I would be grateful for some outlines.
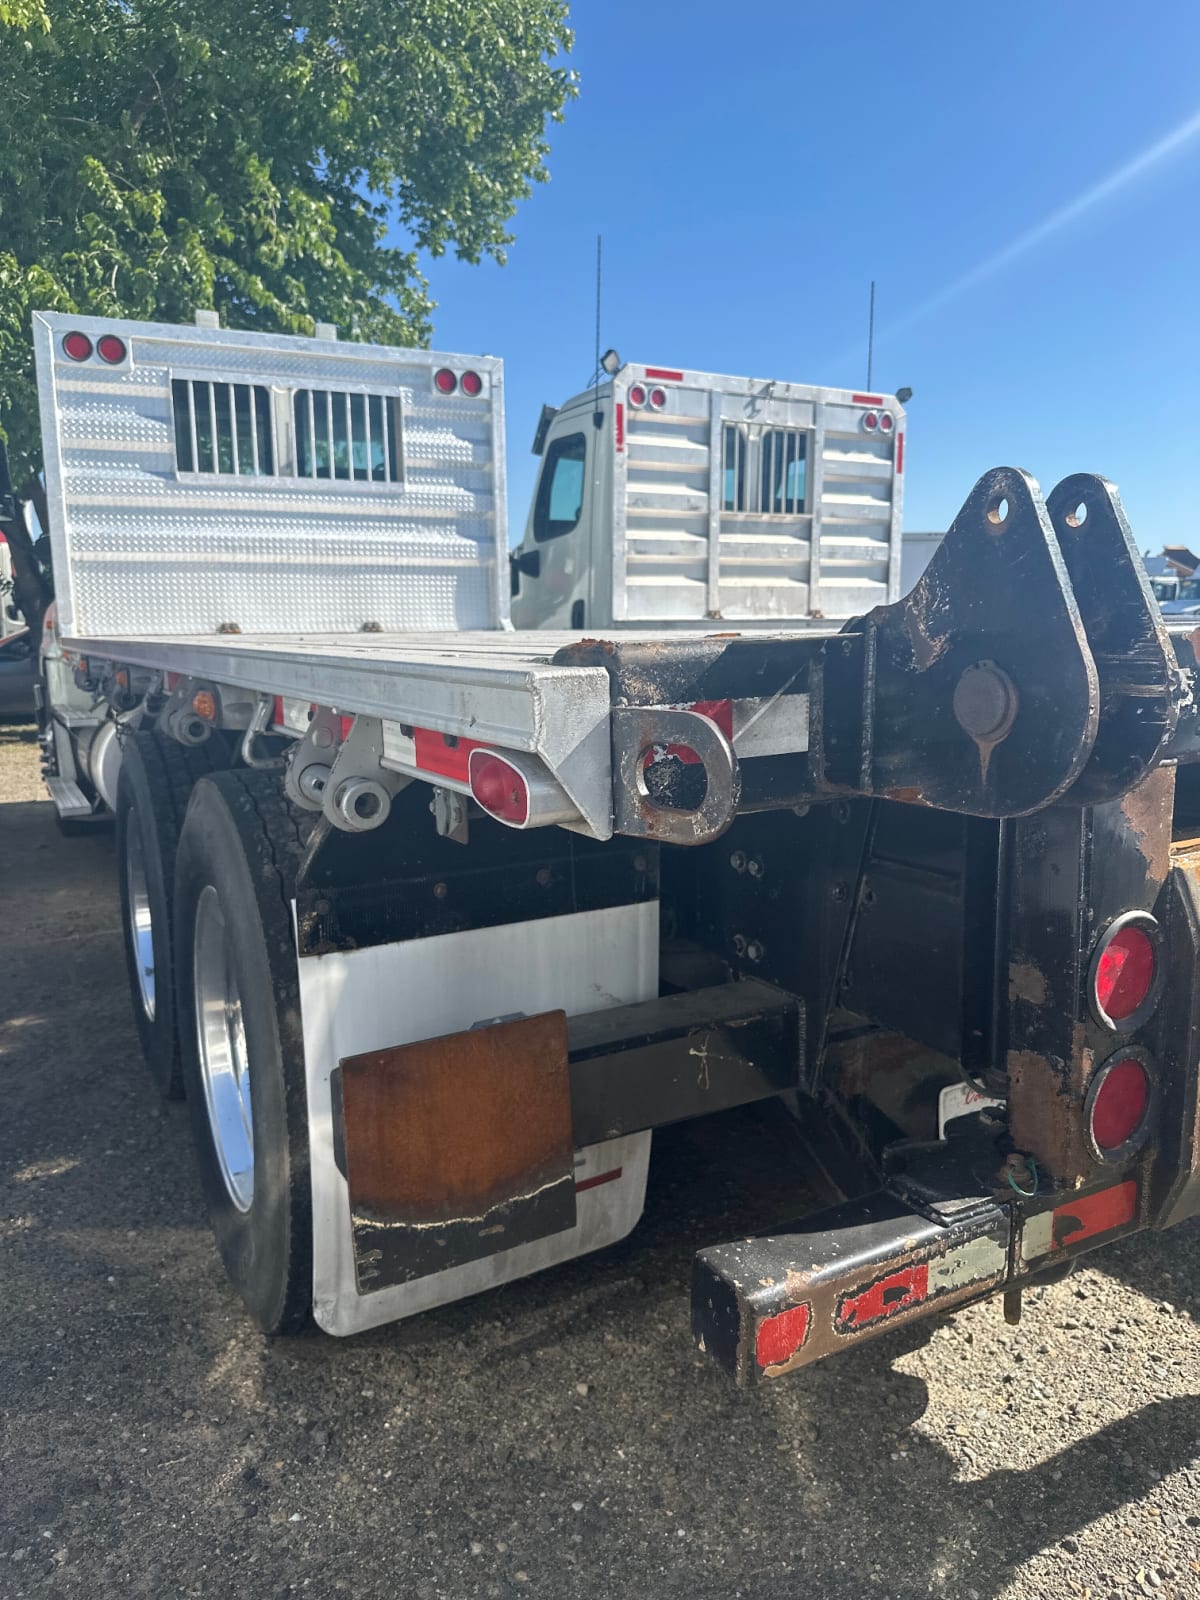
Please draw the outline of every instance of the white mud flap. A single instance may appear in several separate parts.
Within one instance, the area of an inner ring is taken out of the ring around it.
[[[612,1244],[630,1232],[642,1213],[651,1141],[649,1132],[620,1137],[575,1153],[576,1226],[409,1282],[360,1295],[357,1287],[347,1182],[335,1163],[330,1074],[344,1058],[470,1028],[480,1021],[563,1008],[570,1015],[651,999],[658,991],[658,903],[635,904],[299,959],[309,1112],[314,1236],[314,1315],[319,1326],[333,1335],[351,1334],[446,1304]]]

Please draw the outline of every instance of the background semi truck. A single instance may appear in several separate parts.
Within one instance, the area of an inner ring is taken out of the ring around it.
[[[228,1273],[260,1327],[350,1333],[476,1292],[615,1241],[637,1224],[655,1127],[755,1102],[825,1208],[697,1252],[692,1301],[697,1342],[741,1384],[774,1377],[897,1325],[998,1293],[1015,1317],[1023,1289],[1069,1269],[1085,1250],[1200,1210],[1196,668],[1190,633],[1165,629],[1112,485],[1078,474],[1044,498],[1027,473],[1000,467],[981,478],[910,596],[894,599],[895,513],[882,517],[889,557],[856,576],[873,603],[845,622],[814,617],[812,558],[825,570],[828,501],[815,485],[835,435],[876,462],[875,503],[902,462],[860,446],[864,399],[812,390],[743,429],[738,384],[629,369],[546,427],[547,517],[561,522],[551,468],[586,440],[584,483],[612,485],[612,562],[593,588],[555,590],[552,612],[584,602],[586,627],[514,632],[503,500],[502,367],[485,358],[42,314],[35,324],[58,608],[47,658],[48,763],[58,805],[92,811],[84,780],[114,789],[123,919],[133,1004],[151,1073],[165,1095],[186,1094],[212,1224]],[[693,531],[695,483],[678,492],[679,530],[705,553],[636,565],[662,509],[628,487],[635,459],[653,476],[680,439],[707,456],[708,514]],[[755,566],[779,533],[788,620],[761,626],[766,583]],[[630,422],[630,389],[661,383],[643,421]],[[725,566],[726,539],[750,541],[749,564]]]

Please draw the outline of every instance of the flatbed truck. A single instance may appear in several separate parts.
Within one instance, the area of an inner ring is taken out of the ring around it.
[[[1193,635],[1163,624],[1113,485],[1079,473],[1044,497],[1028,473],[999,467],[980,478],[913,591],[841,620],[735,621],[707,606],[691,628],[613,616],[587,629],[516,631],[504,517],[502,365],[486,358],[40,313],[35,328],[57,601],[44,642],[45,749],[50,786],[65,824],[87,825],[103,783],[114,799],[124,935],[134,1013],[157,1089],[186,1097],[211,1220],[228,1275],[261,1329],[348,1334],[455,1300],[615,1242],[637,1225],[655,1128],[758,1101],[791,1130],[829,1204],[780,1231],[706,1245],[696,1253],[691,1312],[698,1345],[740,1385],[772,1379],[892,1328],[995,1295],[1015,1317],[1024,1289],[1065,1273],[1091,1248],[1200,1211],[1198,698]],[[586,417],[616,451],[619,384]],[[708,504],[704,596],[725,532]]]

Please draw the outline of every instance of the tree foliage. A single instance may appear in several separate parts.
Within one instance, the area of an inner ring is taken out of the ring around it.
[[[427,343],[432,305],[418,266],[419,251],[503,260],[515,207],[545,175],[547,120],[560,120],[575,78],[561,62],[572,43],[563,0],[0,0],[0,98],[5,107],[5,137],[0,142],[0,427],[8,437],[18,482],[40,465],[29,331],[32,309],[189,321],[195,307],[216,307],[228,326],[311,333],[315,319],[335,322],[344,337]],[[402,245],[387,242],[391,223],[400,224]]]

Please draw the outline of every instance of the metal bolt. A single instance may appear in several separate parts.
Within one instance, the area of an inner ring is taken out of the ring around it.
[[[761,878],[764,874],[764,869],[763,864],[760,859],[753,857],[748,861],[747,868],[750,875],[755,878]]]
[[[738,933],[733,936],[733,945],[736,954],[740,956],[745,955],[747,948],[747,942],[744,936]]]
[[[439,881],[433,887],[433,894],[436,899],[443,900],[447,897],[449,892],[448,886],[445,882]]]
[[[729,863],[732,869],[740,873],[746,869],[747,859],[743,851],[737,850],[732,853],[729,859]]]
[[[746,955],[749,960],[756,963],[761,961],[765,953],[765,947],[758,939],[752,939],[747,943],[746,950]]]
[[[551,884],[553,876],[551,870],[546,867],[541,867],[536,874],[536,881],[538,885],[544,888]]]
[[[843,800],[835,802],[832,809],[835,821],[843,824],[849,821],[850,814],[850,808],[849,803]]]
[[[639,853],[632,858],[632,865],[635,872],[642,873],[647,872],[649,865],[648,858],[643,854]]]
[[[849,890],[848,885],[842,881],[832,884],[831,895],[834,901],[839,903],[843,902],[848,898]]]

